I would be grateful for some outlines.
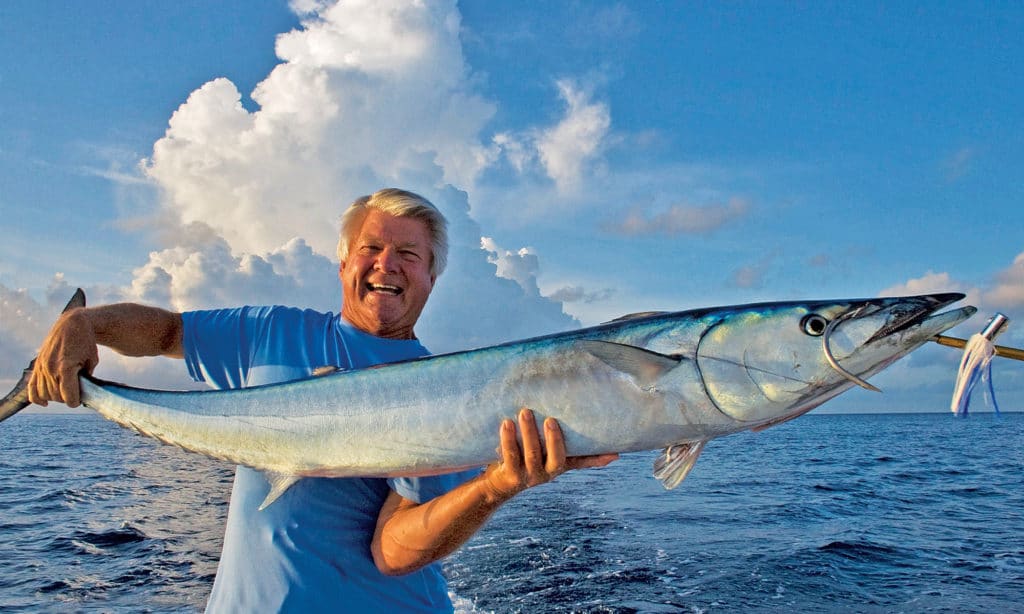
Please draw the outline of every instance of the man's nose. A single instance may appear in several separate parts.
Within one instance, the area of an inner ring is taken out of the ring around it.
[[[390,247],[386,247],[379,252],[375,261],[375,268],[382,272],[388,273],[397,271],[399,261],[397,251]]]

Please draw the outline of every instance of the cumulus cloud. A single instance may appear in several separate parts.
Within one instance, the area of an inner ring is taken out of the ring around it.
[[[494,159],[493,145],[482,145],[480,134],[495,106],[476,93],[458,41],[460,18],[453,1],[409,2],[299,3],[292,6],[306,15],[302,28],[279,36],[275,50],[282,61],[252,94],[260,109],[251,113],[242,107],[240,94],[230,81],[217,78],[195,91],[175,113],[144,169],[166,194],[166,206],[202,239],[156,252],[136,273],[131,296],[166,301],[180,309],[237,302],[266,302],[286,296],[290,301],[323,309],[338,309],[336,266],[331,260],[336,239],[337,216],[350,199],[388,184],[408,187],[430,198],[449,218],[452,250],[450,268],[440,280],[417,331],[434,350],[471,346],[575,326],[558,304],[540,296],[534,278],[524,274],[511,284],[481,245],[480,229],[469,215],[469,194],[451,186],[471,186],[476,175]]]
[[[1024,252],[1016,256],[1012,264],[1008,267],[997,273],[995,286],[985,293],[985,300],[989,303],[1007,308],[1024,308]]]
[[[473,80],[464,61],[458,37],[460,18],[454,2],[384,2],[308,3],[300,8],[314,11],[305,17],[301,28],[278,36],[276,52],[283,61],[251,93],[260,109],[250,112],[241,105],[241,95],[231,80],[216,78],[193,92],[171,117],[166,134],[154,146],[152,156],[143,164],[144,172],[162,188],[166,206],[187,223],[200,221],[214,228],[236,251],[259,252],[275,249],[296,236],[303,236],[316,253],[329,254],[334,244],[334,224],[339,208],[353,197],[372,191],[428,164],[440,170],[442,181],[467,187],[490,159],[490,146],[481,145],[479,133],[494,112],[494,106],[472,90]]]
[[[590,291],[583,287],[574,285],[559,288],[548,295],[552,300],[564,303],[584,303],[589,304],[602,302],[612,298],[615,294],[615,289],[611,288],[605,288],[594,291]]]
[[[169,119],[167,130],[138,168],[160,193],[160,211],[144,214],[146,225],[161,226],[153,238],[159,243],[123,286],[86,288],[92,304],[131,300],[180,310],[249,304],[283,303],[338,312],[341,300],[334,252],[339,214],[352,199],[385,186],[400,186],[419,192],[434,202],[449,220],[451,253],[448,270],[440,277],[416,332],[435,353],[575,328],[579,322],[564,313],[560,302],[541,296],[536,284],[537,257],[528,251],[482,249],[480,228],[470,216],[470,194],[455,186],[471,188],[478,173],[497,159],[494,144],[480,135],[495,109],[493,104],[475,91],[475,79],[465,64],[459,39],[460,19],[454,0],[409,3],[393,0],[336,3],[298,0],[291,5],[302,17],[302,27],[277,37],[276,52],[282,61],[251,93],[259,109],[246,110],[237,87],[228,79],[215,78],[193,91]],[[565,120],[544,134],[545,161],[563,181],[582,168],[569,158],[586,159],[597,151],[602,131],[588,131],[578,118],[594,115],[586,98],[568,86],[562,90],[570,110]],[[0,335],[6,354],[18,356],[19,365],[5,365],[5,373],[19,372],[53,321],[54,307],[38,304],[26,293],[0,287],[3,308]],[[102,357],[103,367],[134,383],[181,385],[180,369],[146,367],[144,362]],[[65,302],[72,290],[58,277],[52,295]],[[583,139],[575,155],[563,141],[575,134]]]
[[[942,292],[961,292],[968,295],[969,300],[977,301],[980,297],[980,291],[975,288],[968,288],[963,284],[952,279],[948,272],[941,272],[927,271],[923,276],[911,279],[905,282],[888,287],[879,292],[880,297],[915,295]]]
[[[287,303],[315,308],[325,311],[338,309],[340,298],[337,279],[337,265],[331,260],[314,252],[302,238],[295,238],[279,248],[263,254],[233,255],[225,239],[208,235],[205,241],[178,246],[151,253],[148,262],[134,271],[132,283],[125,291],[125,299],[151,304],[164,305],[179,311],[218,307],[235,304],[241,300],[254,304]]]
[[[903,283],[888,287],[879,292],[880,297],[913,295],[948,292],[961,292],[967,296],[963,304],[975,305],[984,311],[985,307],[982,298],[982,290],[954,280],[948,272],[941,272],[927,271],[923,276],[911,279]]]
[[[498,246],[492,238],[486,237],[481,237],[481,248],[488,252],[487,260],[496,266],[497,275],[516,282],[524,291],[534,294],[539,294],[539,289],[537,283],[537,275],[539,271],[539,259],[530,247],[524,247],[514,251],[507,250]]]
[[[963,325],[965,336],[979,331],[985,322],[997,312],[1007,315],[1012,322],[1024,319],[1024,253],[1016,256],[1010,265],[997,273],[988,287],[979,288],[957,281],[946,272],[938,272],[929,271],[922,276],[884,289],[878,295],[883,296],[892,296],[922,294],[937,292],[960,292],[966,294],[966,299],[960,303],[977,306],[980,313]],[[1024,339],[1024,334],[1021,327],[1011,325],[1000,339],[1000,343],[1018,347]]]
[[[745,217],[749,209],[749,203],[743,198],[733,198],[726,202],[704,205],[676,204],[663,211],[653,212],[634,210],[622,220],[604,225],[607,231],[633,236],[638,235],[661,234],[672,236],[683,234],[696,235],[707,234]]]
[[[548,178],[554,182],[559,192],[568,193],[577,189],[593,163],[598,160],[606,144],[611,125],[611,115],[608,106],[604,103],[593,101],[591,94],[570,80],[561,80],[556,83],[559,95],[565,104],[564,116],[555,124],[546,128],[529,130],[522,134],[503,132],[494,136],[492,142],[518,172],[525,173],[539,166]]]
[[[567,105],[566,115],[563,120],[540,136],[537,143],[540,158],[548,174],[562,191],[572,191],[580,181],[585,163],[593,159],[599,152],[611,124],[610,114],[606,105],[591,102],[588,95],[575,87],[571,82],[561,80],[558,84],[560,95]]]
[[[0,346],[3,350],[0,354],[0,374],[10,379],[9,385],[14,383],[34,355],[37,347],[58,313],[60,309],[52,305],[41,304],[24,290],[10,289],[0,283],[0,320],[3,324],[0,328]]]

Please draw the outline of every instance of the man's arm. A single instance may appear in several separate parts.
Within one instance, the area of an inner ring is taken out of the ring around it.
[[[468,540],[501,505],[523,490],[550,481],[567,470],[604,466],[618,458],[615,454],[585,457],[566,457],[564,441],[560,428],[553,418],[544,421],[545,442],[542,446],[533,412],[525,408],[519,415],[519,430],[522,436],[522,447],[517,439],[516,425],[510,418],[503,421],[500,431],[501,461],[488,466],[482,474],[447,493],[424,504],[418,504],[392,492],[383,504],[371,546],[372,555],[378,568],[386,575],[399,575],[412,572],[449,554]]]
[[[51,400],[66,403],[70,408],[80,405],[79,373],[84,370],[90,374],[98,362],[97,345],[104,345],[123,355],[132,356],[163,356],[183,358],[182,333],[182,319],[180,314],[153,307],[127,303],[75,309],[61,315],[42,344],[28,385],[29,401],[44,406]]]

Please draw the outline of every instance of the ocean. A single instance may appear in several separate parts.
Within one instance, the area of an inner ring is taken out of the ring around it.
[[[566,474],[553,483],[528,491],[502,508],[482,531],[443,563],[457,610],[468,612],[1007,612],[1024,610],[1024,414],[979,413],[962,420],[947,414],[809,415],[760,433],[742,433],[710,442],[690,477],[676,490],[666,491],[649,475],[655,452],[630,454],[606,468]],[[231,466],[153,442],[91,415],[22,414],[0,425],[0,610],[7,612],[185,612],[202,610],[215,573],[232,474]]]

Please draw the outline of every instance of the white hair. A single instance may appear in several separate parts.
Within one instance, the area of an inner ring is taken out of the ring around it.
[[[420,220],[425,223],[431,238],[431,255],[430,272],[436,279],[446,268],[448,248],[447,221],[443,215],[429,200],[415,193],[395,188],[386,188],[369,195],[356,199],[341,216],[341,226],[337,252],[338,260],[343,263],[348,257],[350,243],[355,237],[370,210],[377,210],[398,217],[406,217]]]

